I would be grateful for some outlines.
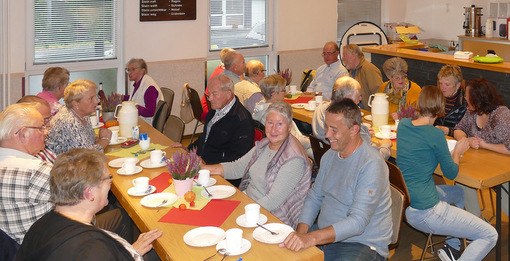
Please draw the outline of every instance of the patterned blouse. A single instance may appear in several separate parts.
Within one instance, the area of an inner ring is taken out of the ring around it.
[[[58,155],[68,151],[73,148],[82,148],[93,149],[103,151],[101,145],[95,143],[96,136],[94,130],[88,117],[85,118],[86,126],[83,125],[78,115],[77,115],[70,109],[65,106],[63,106],[55,116],[51,119],[48,136],[46,138],[46,146],[51,150]]]
[[[510,148],[510,110],[505,106],[501,106],[493,110],[490,114],[489,119],[485,127],[479,128],[476,124],[477,113],[467,110],[464,116],[460,122],[455,126],[455,129],[464,131],[468,137],[473,137],[477,136],[483,139],[485,142],[493,144],[504,144],[508,151]]]

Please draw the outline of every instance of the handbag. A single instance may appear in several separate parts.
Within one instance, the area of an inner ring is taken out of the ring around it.
[[[181,104],[180,117],[185,123],[189,123],[190,122],[194,119],[193,114],[191,103],[187,93],[186,87],[188,87],[188,82],[183,85],[182,91]]]

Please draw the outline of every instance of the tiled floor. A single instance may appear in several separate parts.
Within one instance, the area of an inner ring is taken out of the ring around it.
[[[423,248],[427,237],[424,233],[418,231],[404,223],[401,229],[401,234],[399,246],[395,249],[390,251],[390,260],[395,261],[401,261],[420,260]],[[508,232],[509,219],[504,215],[503,219],[502,236],[502,242],[503,246],[502,257],[503,260],[508,260]],[[490,205],[490,198],[487,189],[483,193],[486,204],[486,208],[482,214],[488,221],[492,216],[492,208]],[[484,260],[488,261],[495,260],[495,251],[494,248]],[[439,260],[435,254],[426,254],[426,260]],[[186,147],[190,141],[190,136],[188,136],[183,138],[182,143]],[[444,237],[434,237],[434,243],[444,239]],[[495,218],[492,218],[491,223],[495,226]]]

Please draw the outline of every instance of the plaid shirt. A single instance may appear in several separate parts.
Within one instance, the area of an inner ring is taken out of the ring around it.
[[[19,244],[21,244],[24,236],[32,224],[42,216],[53,208],[53,204],[50,201],[50,195],[49,180],[52,164],[41,160],[20,151],[6,148],[0,148],[0,228],[4,231]]]

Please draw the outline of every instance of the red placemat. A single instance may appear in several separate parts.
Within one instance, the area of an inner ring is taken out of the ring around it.
[[[296,99],[292,100],[288,99],[285,99],[286,102],[291,104],[298,103],[309,103],[307,102],[314,98],[315,97],[309,96],[305,97],[301,96]]]
[[[169,179],[172,179],[172,177],[170,173],[168,172],[161,173],[161,174],[149,181],[149,184],[156,187],[156,191],[155,192],[159,193],[163,191],[170,186]]]
[[[170,211],[159,220],[159,222],[175,223],[179,224],[199,226],[213,226],[220,227],[223,223],[230,215],[233,211],[240,203],[240,201],[224,200],[213,199],[201,210],[193,210],[191,209],[181,210],[177,207],[173,207]]]

